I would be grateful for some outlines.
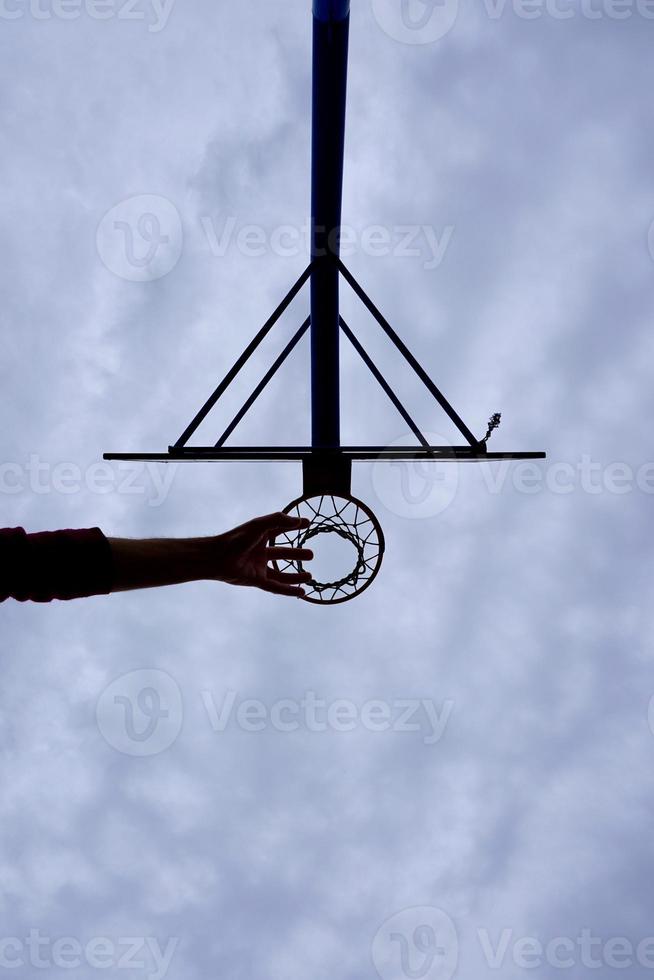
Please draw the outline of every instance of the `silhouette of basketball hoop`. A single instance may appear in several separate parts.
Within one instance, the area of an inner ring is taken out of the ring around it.
[[[303,464],[303,495],[286,507],[285,512],[310,517],[310,527],[279,542],[315,546],[334,534],[352,547],[353,568],[331,581],[311,581],[304,599],[309,602],[327,606],[344,602],[361,594],[375,579],[384,555],[384,535],[372,510],[351,495],[351,463],[356,460],[399,460],[465,461],[543,459],[544,452],[488,453],[487,443],[501,416],[492,415],[485,438],[477,439],[339,257],[339,233],[341,223],[350,0],[313,0],[313,34],[311,262],[173,446],[164,453],[105,454],[104,459],[157,461],[296,460]],[[312,437],[310,446],[234,447],[227,445],[231,435],[308,331],[311,339],[311,411]],[[461,446],[431,446],[392,388],[340,313],[339,288],[342,279],[353,291],[464,438]],[[340,336],[347,339],[415,436],[415,446],[342,446],[340,436]],[[189,446],[190,439],[308,281],[310,285],[310,316],[305,320],[213,446]],[[281,570],[301,570],[299,563],[280,563]]]
[[[284,512],[294,517],[307,518],[312,522],[306,530],[282,533],[276,540],[275,544],[287,544],[295,548],[314,547],[321,535],[334,534],[351,545],[354,557],[351,571],[332,581],[320,582],[313,578],[306,587],[305,600],[319,604],[333,604],[345,602],[361,594],[374,580],[382,563],[385,547],[383,531],[375,515],[364,503],[352,496],[342,497],[331,494],[322,494],[318,496],[303,496],[286,507]],[[283,572],[303,572],[304,568],[302,561],[274,561],[274,567]]]

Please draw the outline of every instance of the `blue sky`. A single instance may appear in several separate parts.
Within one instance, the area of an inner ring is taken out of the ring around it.
[[[476,980],[481,977],[652,976],[654,953],[651,887],[652,732],[650,519],[654,481],[650,429],[654,263],[651,66],[654,9],[644,1],[528,2],[353,0],[344,219],[352,241],[347,263],[477,434],[496,410],[504,414],[492,448],[548,451],[544,464],[432,469],[359,463],[352,485],[383,523],[388,552],[379,578],[360,600],[330,610],[210,583],[41,607],[3,606],[2,970],[24,977],[298,978]],[[309,208],[310,10],[305,0],[266,3],[5,1],[0,10],[2,156],[0,160],[3,417],[0,454],[3,524],[31,529],[98,526],[114,537],[208,535],[284,506],[301,491],[299,466],[247,463],[144,469],[99,466],[104,451],[163,451],[183,428],[307,263],[302,238]],[[308,439],[308,349],[303,345],[239,431],[243,444]],[[406,438],[405,428],[349,351],[343,349],[343,439],[385,445]],[[347,293],[343,310],[425,430],[449,441],[451,428]],[[203,434],[215,438],[309,308],[303,293]]]

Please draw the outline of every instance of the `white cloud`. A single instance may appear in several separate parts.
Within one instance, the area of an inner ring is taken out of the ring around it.
[[[430,905],[446,909],[466,936],[473,927],[524,929],[544,940],[585,925],[604,935],[646,936],[652,736],[648,728],[649,495],[521,494],[511,485],[492,495],[478,472],[462,468],[453,503],[437,518],[409,522],[377,504],[366,465],[355,469],[355,488],[378,511],[389,540],[384,566],[374,587],[356,603],[329,611],[209,584],[41,608],[6,604],[2,611],[4,795],[4,931],[20,936],[34,926],[55,935],[181,937],[168,977],[373,977],[369,946],[382,923],[403,907]],[[232,213],[242,222],[302,224],[309,200],[310,19],[307,1],[280,4],[177,4],[160,33],[135,21],[3,22],[0,114],[7,141],[0,164],[3,406],[2,461],[97,462],[103,451],[160,450],[176,437],[302,269],[302,259],[212,255],[199,219]],[[482,434],[491,411],[505,413],[493,449],[548,449],[553,461],[641,464],[649,459],[649,326],[654,270],[646,239],[653,218],[648,137],[650,22],[490,20],[465,2],[450,34],[431,46],[400,45],[378,28],[368,4],[354,5],[345,218],[353,226],[417,224],[456,229],[441,266],[357,254],[350,266],[475,431]],[[115,535],[209,534],[284,505],[301,489],[298,465],[197,465],[179,472],[162,507],[126,494],[2,494],[3,523],[31,528],[99,525]],[[433,747],[400,733],[212,732],[200,692],[230,690],[268,703],[314,691],[324,698],[427,697],[455,702],[445,737]],[[95,724],[96,699],[113,679],[141,667],[167,670],[183,689],[184,727],[173,747],[154,759],[123,757],[104,742]],[[98,222],[111,207],[134,194],[164,195],[183,217],[185,248],[174,271],[156,283],[121,281],[102,265],[94,244]],[[287,369],[299,392],[291,397],[288,381],[266,395],[242,436],[275,440],[285,426],[301,439],[306,398],[306,351]],[[401,369],[393,350],[370,341],[380,365],[428,430],[440,431],[442,417]],[[344,374],[358,433],[366,431],[366,399],[358,395],[354,360],[344,354]],[[462,950],[457,977],[478,980],[486,969]],[[391,443],[406,427],[381,411],[376,422]],[[351,326],[370,339],[373,328],[351,303]],[[307,315],[305,298],[280,326],[280,336]],[[232,417],[227,409],[206,427],[209,437]],[[227,407],[235,411],[247,393],[245,381]]]

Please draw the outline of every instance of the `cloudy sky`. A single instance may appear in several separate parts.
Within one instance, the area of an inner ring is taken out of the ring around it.
[[[546,463],[498,467],[357,465],[353,488],[377,513],[388,540],[384,567],[373,587],[356,602],[329,609],[208,583],[41,607],[7,603],[2,609],[2,898],[0,973],[23,977],[315,980],[477,980],[481,977],[650,977],[654,968],[651,813],[654,804],[651,654],[651,515],[654,475],[650,427],[654,262],[651,69],[654,7],[645,0],[459,0],[353,0],[344,219],[351,238],[347,262],[477,435],[495,410],[504,415],[493,449],[548,451]],[[204,536],[285,506],[302,488],[297,464],[201,464],[175,468],[99,466],[104,451],[161,451],[171,444],[306,264],[304,237],[309,205],[310,13],[308,1],[1,0],[0,9],[2,431],[0,452],[3,525],[38,529],[99,526],[111,536]],[[237,433],[241,444],[305,442],[309,434],[306,341]],[[343,441],[388,444],[407,438],[404,425],[348,349],[343,351]],[[449,424],[382,340],[369,316],[345,292],[343,310],[425,430],[448,442]],[[309,308],[303,293],[232,393],[203,427],[201,441],[214,440]]]

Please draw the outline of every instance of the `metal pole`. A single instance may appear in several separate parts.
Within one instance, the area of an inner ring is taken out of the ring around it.
[[[333,258],[338,259],[341,221],[350,0],[313,0],[313,111],[312,134],[312,258],[318,260],[311,271],[311,314],[312,444],[314,448],[337,448],[340,444],[339,348],[339,268]]]

